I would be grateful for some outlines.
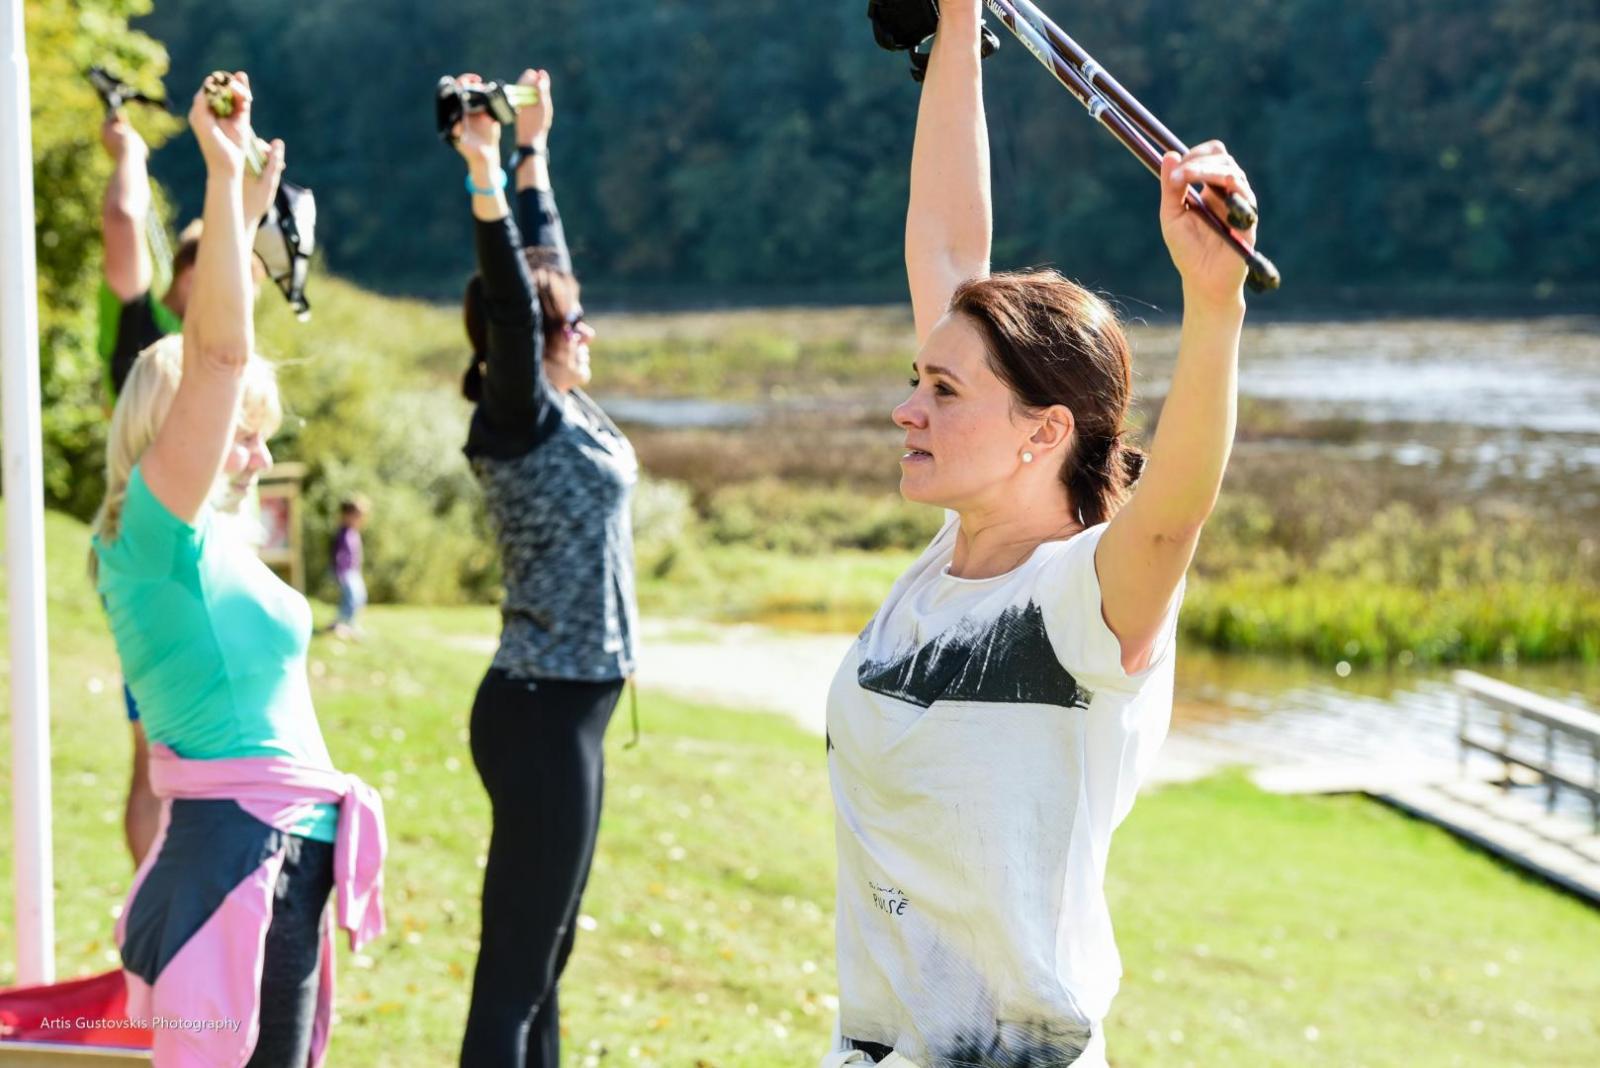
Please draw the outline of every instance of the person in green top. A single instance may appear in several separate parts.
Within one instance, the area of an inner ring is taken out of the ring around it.
[[[109,115],[101,129],[102,145],[114,164],[103,202],[104,276],[100,290],[98,351],[103,361],[108,407],[120,394],[139,354],[163,338],[180,333],[188,305],[203,224],[197,219],[182,231],[170,266],[170,283],[161,298],[154,295],[155,265],[146,237],[152,203],[148,145],[120,110]],[[160,806],[150,789],[148,774],[148,741],[132,691],[124,686],[124,695],[132,736],[132,764],[124,815],[124,836],[135,866],[142,860],[157,832]],[[246,190],[246,218],[258,219],[265,215],[275,190],[260,182]],[[259,284],[261,269],[252,258],[254,277]]]
[[[154,295],[155,266],[146,235],[152,204],[152,190],[148,169],[149,147],[121,111],[108,115],[101,131],[101,142],[114,165],[102,206],[102,229],[104,245],[104,275],[99,298],[100,326],[97,348],[104,362],[109,398],[114,401],[140,352],[162,337],[180,332],[188,300],[202,227],[198,220],[184,229],[171,262],[170,283],[161,298]]]

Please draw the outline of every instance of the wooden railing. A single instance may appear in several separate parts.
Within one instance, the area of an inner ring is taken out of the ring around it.
[[[1469,671],[1457,671],[1453,680],[1461,692],[1460,755],[1463,769],[1471,751],[1483,752],[1501,761],[1505,768],[1504,787],[1510,789],[1517,767],[1533,773],[1546,791],[1546,811],[1553,811],[1560,791],[1568,791],[1587,799],[1593,815],[1596,833],[1600,833],[1600,715],[1573,707]],[[1579,751],[1589,753],[1590,774],[1588,783],[1578,782],[1571,772],[1557,767],[1558,741],[1566,739]],[[1492,733],[1498,726],[1498,741],[1486,738],[1482,715],[1474,723],[1473,711],[1483,708],[1494,714],[1495,723],[1487,729]],[[1531,734],[1542,751],[1536,755],[1514,745],[1519,738]]]

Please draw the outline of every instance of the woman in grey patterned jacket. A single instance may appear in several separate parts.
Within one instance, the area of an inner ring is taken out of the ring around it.
[[[500,128],[487,114],[470,115],[457,127],[455,144],[467,163],[479,267],[467,290],[464,313],[474,353],[463,391],[476,404],[466,449],[495,528],[506,588],[500,645],[471,710],[471,750],[492,805],[493,825],[483,892],[482,937],[461,1061],[465,1066],[558,1066],[557,983],[572,948],[576,916],[597,836],[603,781],[603,734],[634,661],[636,615],[629,499],[637,477],[637,461],[628,440],[581,388],[590,380],[589,345],[596,332],[585,323],[549,180],[547,138],[553,114],[548,74],[529,70],[520,80],[539,89],[539,103],[520,111],[514,168],[522,216],[536,236],[526,249],[509,208],[499,154]]]

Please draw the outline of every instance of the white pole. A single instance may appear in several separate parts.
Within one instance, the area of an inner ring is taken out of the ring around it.
[[[5,9],[0,21],[0,362],[0,415],[3,419],[4,502],[6,525],[5,554],[9,582],[15,907],[18,979],[24,984],[49,983],[55,979],[48,684],[45,609],[41,408],[29,80],[23,21],[23,0],[0,0]]]

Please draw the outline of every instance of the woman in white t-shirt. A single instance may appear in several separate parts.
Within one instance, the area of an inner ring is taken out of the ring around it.
[[[980,0],[946,0],[920,104],[905,249],[919,343],[912,394],[893,414],[905,434],[901,489],[906,498],[947,509],[946,525],[898,583],[847,656],[829,694],[828,741],[838,847],[837,944],[840,990],[839,1032],[824,1065],[875,1063],[932,1068],[1105,1068],[1103,1023],[1121,973],[1103,888],[1109,843],[1167,731],[1172,698],[1175,622],[1186,570],[1218,493],[1233,438],[1237,355],[1244,312],[1244,264],[1183,206],[1186,184],[1201,182],[1220,211],[1219,190],[1251,194],[1243,172],[1216,141],[1162,162],[1161,228],[1185,290],[1179,359],[1148,459],[1123,440],[1131,390],[1130,348],[1115,315],[1097,297],[1049,270],[991,276],[988,153],[979,62]]]

